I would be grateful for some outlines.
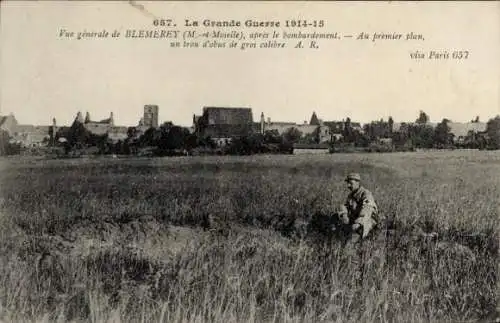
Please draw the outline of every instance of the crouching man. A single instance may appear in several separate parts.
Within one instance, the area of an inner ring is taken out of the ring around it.
[[[369,236],[379,223],[378,214],[378,207],[371,192],[365,188],[361,186],[361,179],[359,174],[355,173],[351,173],[346,178],[347,187],[350,192],[344,205],[342,205],[335,215],[334,223],[336,223],[336,229],[342,230],[345,236],[347,244],[351,245],[364,239]]]

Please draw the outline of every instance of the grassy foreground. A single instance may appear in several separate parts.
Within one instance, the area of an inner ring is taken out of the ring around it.
[[[493,152],[438,152],[430,154],[225,157],[150,159],[50,160],[6,159],[0,161],[0,321],[173,322],[452,322],[488,320],[495,311],[499,297],[498,266],[500,179],[500,154]],[[343,253],[339,242],[319,225],[305,228],[304,222],[328,216],[347,194],[342,178],[349,171],[361,172],[366,188],[371,189],[390,226],[389,236],[380,234],[352,257]]]

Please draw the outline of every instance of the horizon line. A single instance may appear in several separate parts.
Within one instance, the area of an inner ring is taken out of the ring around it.
[[[208,108],[237,109],[248,109],[252,110],[252,119],[254,123],[261,123],[260,116],[254,119],[254,110],[250,107],[238,106],[227,106],[205,105],[201,109]],[[362,125],[374,122],[378,122],[382,119],[383,121],[387,122],[389,117],[390,117],[393,118],[394,123],[414,123],[414,120],[396,121],[392,115],[386,118],[382,118],[365,122],[351,119],[351,122],[359,123]],[[323,122],[345,122],[346,118],[351,118],[350,116],[346,116],[338,120],[331,120],[319,117],[313,109],[310,115],[316,114],[317,118]],[[456,121],[445,117],[439,121],[432,121],[430,117],[428,123],[439,123],[444,119],[448,119],[452,123],[473,123],[473,119],[466,121]],[[271,122],[280,122],[293,123],[297,125],[302,125],[308,120],[303,120],[300,122],[280,120],[276,121],[271,119]],[[119,125],[118,123],[114,122],[117,126],[137,127],[140,119],[144,116],[140,114],[136,124],[132,125],[128,124]],[[20,125],[45,126],[51,126],[53,123],[43,124],[22,123],[18,121]],[[500,116],[500,114],[487,117],[487,121],[481,118],[479,119],[478,123],[486,123],[493,118]],[[15,113],[11,111],[7,114],[2,114],[0,109],[0,117],[11,115],[15,117]],[[163,120],[160,124],[170,122],[176,125],[183,126],[183,123],[176,124],[171,120]],[[82,113],[82,110],[78,110],[70,124],[71,125],[77,117],[78,113]],[[116,115],[113,110],[110,110],[108,116],[112,113],[115,121],[117,120]],[[201,116],[202,114],[197,115],[194,111],[192,116]],[[90,122],[100,122],[101,120],[92,120]],[[266,115],[262,110],[260,113]],[[156,105],[154,104],[145,104],[148,105]],[[192,127],[190,125],[184,127]],[[267,117],[265,122],[268,122]],[[417,116],[415,120],[419,117]],[[56,117],[51,117],[57,119]]]

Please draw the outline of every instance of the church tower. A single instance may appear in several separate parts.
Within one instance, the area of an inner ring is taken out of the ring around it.
[[[158,105],[153,105],[149,104],[144,106],[144,114],[143,119],[144,125],[148,127],[157,128],[159,123],[158,120],[159,109]]]

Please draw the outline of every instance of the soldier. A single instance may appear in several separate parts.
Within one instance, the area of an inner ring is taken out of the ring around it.
[[[361,178],[359,174],[355,173],[351,173],[346,178],[347,187],[350,191],[350,192],[344,205],[342,205],[337,213],[337,218],[335,222],[340,222],[340,225],[347,236],[347,242],[350,244],[357,242],[367,237],[370,232],[378,225],[378,207],[371,192],[360,185]]]

